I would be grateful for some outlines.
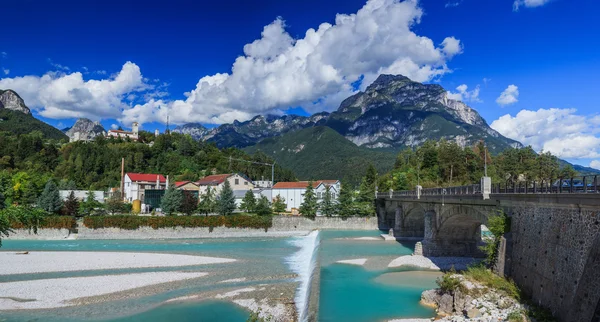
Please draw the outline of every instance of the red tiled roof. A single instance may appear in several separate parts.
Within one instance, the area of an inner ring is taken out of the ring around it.
[[[125,173],[132,181],[137,182],[143,181],[144,182],[151,182],[155,183],[157,180],[157,176],[159,177],[159,181],[162,183],[166,183],[166,179],[163,175],[153,174],[130,173],[129,173]]]
[[[232,175],[233,174],[216,174],[218,175],[213,175],[207,176],[203,178],[196,182],[196,184],[201,185],[217,185],[223,183],[226,179]]]
[[[273,187],[275,189],[305,189],[308,185],[309,181],[301,181],[297,182],[280,182],[276,183]],[[322,182],[323,181],[314,181],[313,184],[313,188],[317,188]]]
[[[191,182],[192,181],[177,181],[179,182],[175,182],[175,187],[179,187],[187,184]]]

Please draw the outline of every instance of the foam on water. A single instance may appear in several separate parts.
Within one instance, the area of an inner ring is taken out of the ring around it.
[[[299,320],[303,322],[307,320],[311,282],[312,277],[317,264],[317,253],[319,245],[319,231],[312,231],[309,235],[301,237],[295,237],[289,241],[291,244],[300,248],[299,250],[286,258],[285,260],[291,270],[298,275],[298,280],[300,283],[296,292],[295,301],[298,314]]]

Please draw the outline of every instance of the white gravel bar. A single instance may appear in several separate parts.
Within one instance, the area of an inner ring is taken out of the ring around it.
[[[4,275],[17,274],[55,272],[79,271],[88,270],[121,269],[158,267],[172,267],[235,262],[235,259],[173,254],[147,253],[109,252],[69,252],[31,252],[25,255],[12,252],[0,252],[0,274]]]
[[[99,296],[133,289],[158,284],[202,277],[209,274],[201,272],[150,272],[144,273],[82,277],[74,277],[0,283],[0,310],[25,309],[41,309],[62,307],[73,305],[69,301],[84,297]]]
[[[365,258],[360,258],[362,259],[358,259],[340,260],[335,263],[337,263],[346,264],[362,266],[366,263],[367,259]]]
[[[407,255],[396,258],[388,265],[389,268],[406,267],[413,267],[434,270],[447,270],[453,267],[457,270],[464,270],[471,264],[480,261],[480,259],[469,258],[465,257],[426,257],[418,255]]]

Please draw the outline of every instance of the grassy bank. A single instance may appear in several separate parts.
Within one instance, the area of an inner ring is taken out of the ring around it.
[[[118,228],[128,230],[134,230],[143,227],[152,227],[153,229],[183,227],[191,228],[204,227],[212,228],[217,227],[267,229],[272,227],[272,218],[269,216],[262,217],[258,216],[238,215],[224,216],[178,216],[156,217],[150,217],[130,215],[116,215],[112,216],[93,216],[85,217],[83,221],[84,226],[91,229],[108,228]]]

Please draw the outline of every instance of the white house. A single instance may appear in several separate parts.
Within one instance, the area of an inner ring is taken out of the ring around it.
[[[309,182],[305,181],[298,182],[279,182],[274,185],[271,193],[274,200],[279,195],[285,199],[286,207],[286,211],[293,212],[298,209],[299,209],[304,200],[304,194]],[[337,200],[339,196],[339,189],[340,185],[338,180],[322,180],[313,182],[313,187],[318,203],[324,198],[326,191],[326,187],[329,186],[333,199]]]
[[[136,199],[139,200],[144,201],[145,190],[149,190],[153,189],[160,190],[166,190],[168,183],[168,181],[163,175],[155,174],[127,173],[126,173],[123,180],[124,184],[124,192],[126,201],[131,202]]]
[[[199,187],[200,194],[205,194],[209,186],[213,192],[218,193],[220,192],[223,186],[225,181],[229,181],[230,186],[233,191],[245,191],[254,189],[254,186],[251,180],[239,174],[218,174],[205,177],[196,182]]]

